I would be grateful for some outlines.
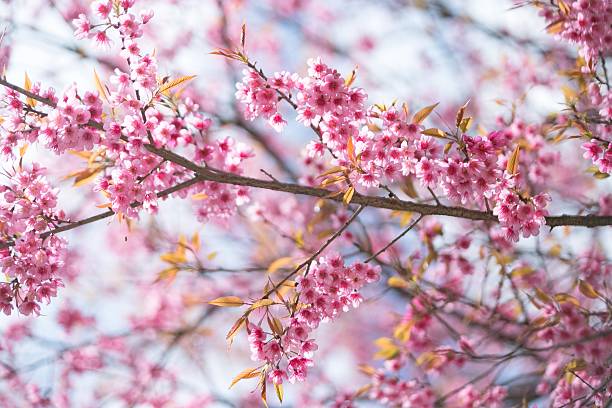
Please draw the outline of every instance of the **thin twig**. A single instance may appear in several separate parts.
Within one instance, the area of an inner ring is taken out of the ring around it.
[[[372,260],[376,258],[384,252],[400,239],[415,227],[421,220],[421,219],[425,216],[421,214],[416,221],[415,221],[407,228],[381,249],[379,251],[372,255],[363,262],[368,263]]]
[[[345,231],[348,227],[357,217],[366,206],[361,205],[342,226],[316,251],[306,260],[296,267],[291,273],[287,275],[279,282],[272,288],[265,293],[261,298],[266,298],[276,291],[276,289],[282,285],[301,270],[301,269],[310,264],[337,238]]]

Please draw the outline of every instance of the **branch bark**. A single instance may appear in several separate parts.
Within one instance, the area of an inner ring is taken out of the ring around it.
[[[147,146],[150,151],[193,171],[206,180],[226,184],[245,186],[269,190],[285,192],[298,195],[303,195],[327,199],[338,202],[342,202],[342,196],[333,196],[335,191],[297,184],[257,179],[214,170],[198,166],[186,159],[171,152]],[[478,221],[500,222],[492,212],[476,210],[460,207],[426,204],[385,197],[364,195],[355,192],[351,203],[377,208],[394,210],[415,212],[424,215],[439,215]],[[584,215],[558,215],[546,217],[546,225],[552,228],[560,226],[580,226],[589,228],[612,225],[612,216]]]
[[[342,196],[335,195],[335,191],[292,183],[286,183],[274,180],[263,180],[220,171],[199,166],[188,159],[171,151],[146,144],[145,148],[150,152],[156,155],[194,172],[200,181],[206,180],[226,184],[244,186],[321,198],[338,202],[342,202]],[[459,218],[475,221],[499,222],[496,216],[490,212],[459,207],[419,203],[392,198],[364,195],[355,192],[351,202],[362,206],[392,210],[416,212],[422,215],[435,215]],[[552,228],[560,226],[577,226],[590,228],[612,225],[612,216],[586,215],[568,215],[546,216],[546,225]],[[0,84],[49,106],[55,107],[54,103],[7,81],[5,78],[0,77]],[[70,225],[48,232],[49,234],[61,232],[94,222],[86,219]],[[103,131],[102,124],[90,121],[89,126]],[[90,218],[97,220],[105,218],[113,214],[103,213]],[[2,243],[0,248],[6,247],[7,243]]]

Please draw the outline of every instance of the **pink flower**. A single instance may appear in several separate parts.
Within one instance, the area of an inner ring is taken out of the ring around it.
[[[102,48],[110,48],[111,44],[111,40],[110,39],[107,35],[105,31],[95,31],[97,32],[93,32],[93,37],[96,42],[96,45]]]
[[[309,359],[301,357],[294,357],[288,361],[289,380],[291,383],[300,382],[304,381],[307,375],[307,367],[312,366],[312,361]]]
[[[110,0],[98,0],[93,3],[92,2],[91,8],[94,13],[100,18],[102,19],[106,19],[109,15],[112,10],[112,1]]]
[[[80,14],[76,20],[75,18],[72,22],[76,29],[74,34],[77,39],[83,39],[89,37],[91,29],[91,24],[87,18],[86,14]]]
[[[269,120],[270,125],[279,133],[283,130],[287,123],[280,114],[280,113],[277,112],[270,117]]]
[[[268,375],[269,379],[273,382],[273,384],[279,385],[282,384],[285,379],[287,379],[287,374],[284,370],[276,369],[271,371]]]

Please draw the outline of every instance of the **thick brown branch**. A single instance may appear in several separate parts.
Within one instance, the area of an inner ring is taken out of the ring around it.
[[[257,179],[224,172],[215,171],[200,167],[180,156],[162,149],[157,149],[151,146],[146,146],[150,151],[193,171],[200,175],[206,180],[227,184],[246,186],[301,195],[323,198],[335,201],[342,202],[342,196],[332,196],[335,192],[330,190],[290,183]],[[490,212],[457,207],[425,204],[384,197],[362,195],[356,192],[352,199],[351,203],[378,208],[402,211],[410,211],[425,215],[438,215],[480,221],[498,222],[497,217]],[[550,227],[565,226],[599,227],[612,225],[612,216],[583,215],[561,215],[546,217],[546,225]]]
[[[170,151],[153,146],[149,144],[144,147],[152,153],[192,171],[205,180],[226,184],[246,186],[276,191],[322,198],[342,202],[342,196],[334,196],[335,192],[326,189],[282,182],[257,179],[209,169],[197,165],[186,158]],[[422,215],[439,215],[478,221],[499,222],[496,216],[489,211],[483,211],[457,207],[425,204],[391,198],[362,195],[356,192],[351,202],[365,206],[392,210],[416,212]],[[560,215],[546,217],[546,225],[552,228],[560,226],[579,226],[588,228],[612,225],[612,216],[584,215]],[[27,96],[54,107],[52,102],[0,78],[0,84],[8,87]],[[98,129],[103,129],[101,124],[93,122],[88,125]]]

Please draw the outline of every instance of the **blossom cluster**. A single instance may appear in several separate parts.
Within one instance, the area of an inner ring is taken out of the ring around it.
[[[550,395],[553,406],[560,406],[571,402],[585,395],[592,395],[593,402],[598,406],[604,406],[604,401],[612,395],[612,388],[606,384],[606,379],[612,374],[612,370],[606,363],[612,356],[610,349],[612,342],[609,335],[604,335],[607,325],[593,326],[573,302],[565,302],[557,306],[549,304],[544,307],[540,316],[554,322],[548,327],[538,332],[539,339],[550,345],[561,343],[576,343],[568,350],[556,350],[552,354],[543,376],[537,387],[537,392],[543,395]],[[559,381],[559,377],[569,370],[572,374],[568,380],[563,379]],[[587,341],[579,341],[587,338]]]
[[[612,51],[612,29],[609,23],[612,19],[612,4],[607,0],[572,0],[568,1],[545,4],[541,13],[551,25],[550,30],[556,33],[559,38],[579,46],[581,55],[588,61],[596,60],[600,54],[606,56]]]
[[[34,97],[27,97],[12,89],[7,89],[4,94],[6,108],[3,113],[2,136],[0,140],[0,155],[10,161],[22,161],[26,143],[36,143],[59,155],[71,151],[88,158],[88,168],[75,174],[82,179],[95,177],[94,190],[102,193],[108,201],[105,206],[120,214],[133,218],[138,217],[140,206],[149,212],[157,212],[160,192],[192,179],[193,173],[155,153],[155,149],[183,147],[192,162],[200,166],[235,173],[242,172],[243,162],[252,156],[251,148],[228,137],[211,142],[208,134],[212,121],[203,114],[198,104],[188,97],[181,98],[168,92],[174,84],[164,87],[168,79],[158,82],[159,72],[154,55],[140,51],[139,39],[152,14],[146,11],[137,18],[131,11],[134,0],[120,1],[96,1],[91,5],[93,13],[102,22],[93,23],[84,14],[75,20],[76,36],[92,38],[99,43],[106,43],[109,35],[116,31],[121,47],[121,55],[127,63],[127,72],[116,67],[107,84],[98,86],[98,91],[81,91],[75,84],[60,92],[26,80],[26,88]],[[43,240],[37,233],[49,228],[55,209],[55,193],[42,178],[42,172],[36,165],[30,173],[24,170],[16,175],[22,184],[3,188],[7,208],[24,209],[13,214],[6,212],[5,237],[16,242],[11,249],[3,249],[5,273],[16,281],[2,285],[2,307],[6,313],[10,312],[12,299],[19,303],[19,310],[27,314],[38,311],[38,302],[51,296],[61,283],[54,279],[61,265],[65,242],[52,235]],[[248,201],[247,188],[204,181],[200,181],[174,194],[182,198],[198,194],[194,204],[198,220],[225,219],[235,213],[237,206]],[[67,217],[59,217],[52,226],[59,226],[68,222]],[[39,269],[39,278],[25,276],[35,272],[30,263]],[[32,181],[32,186],[25,185],[26,176]],[[22,221],[16,223],[16,217],[23,217]]]
[[[395,376],[389,375],[379,369],[372,377],[372,386],[368,395],[369,398],[387,406],[394,407],[425,408],[432,408],[435,406],[436,396],[431,387],[416,380],[403,380]]]
[[[279,111],[279,102],[281,98],[281,93],[288,92],[295,87],[295,82],[298,75],[292,75],[284,71],[279,73],[275,73],[274,78],[267,78],[263,77],[256,71],[252,69],[244,69],[242,82],[236,84],[236,98],[245,105],[246,109],[244,114],[247,119],[252,120],[260,116],[268,120],[270,125],[278,132],[282,131],[287,123]]]
[[[596,82],[591,82],[587,89],[587,94],[588,100],[585,108],[596,110],[599,116],[599,123],[593,123],[593,133],[596,137],[587,142],[583,143],[582,148],[584,150],[583,157],[591,160],[599,172],[604,173],[612,173],[612,123],[612,94],[609,89],[600,87]]]
[[[289,323],[282,333],[266,333],[262,327],[253,325],[249,328],[249,343],[253,360],[267,363],[271,369],[268,374],[270,380],[275,384],[280,384],[287,378],[290,382],[303,381],[307,377],[307,368],[313,365],[312,356],[318,347],[314,340],[309,337],[312,331],[316,329],[320,323],[332,320],[342,312],[358,307],[363,298],[359,291],[365,284],[379,280],[380,267],[358,262],[345,266],[341,255],[329,255],[321,258],[311,264],[306,274],[297,280],[297,292],[300,305],[299,309],[291,314]]]
[[[91,10],[95,16],[101,20],[99,23],[93,23],[86,14],[81,14],[72,22],[76,28],[74,35],[78,39],[83,39],[85,38],[94,39],[99,46],[106,47],[110,47],[112,42],[108,34],[110,27],[115,27],[121,35],[122,41],[128,50],[137,49],[137,45],[128,40],[142,37],[143,33],[143,25],[147,23],[153,16],[152,11],[142,11],[138,17],[129,10],[135,5],[136,0],[122,0],[118,1],[106,0],[97,0],[91,4]]]
[[[592,141],[583,143],[582,147],[585,151],[583,157],[587,159],[591,159],[593,163],[596,167],[599,172],[604,173],[612,173],[612,143],[607,143],[607,147],[601,143],[596,140],[590,140]]]
[[[602,248],[594,247],[579,255],[577,264],[580,277],[591,285],[597,290],[604,291],[606,290],[606,282],[609,282],[612,276],[612,265],[601,249]]]
[[[194,193],[205,196],[205,200],[201,201],[201,205],[196,204],[196,211],[199,221],[207,221],[211,219],[227,218],[235,214],[237,207],[249,202],[248,188],[243,186],[235,186],[207,181],[202,181],[189,190]],[[242,174],[242,165],[245,160],[253,156],[252,148],[243,143],[238,142],[228,137],[205,145],[196,150],[196,161],[216,169],[238,174]]]
[[[40,84],[35,83],[31,91],[56,107],[44,116],[26,114],[31,113],[37,113],[34,108],[37,103],[33,100],[28,100],[26,104],[21,99],[21,95],[12,90],[8,90],[6,94],[8,117],[6,128],[9,136],[2,140],[1,151],[4,156],[10,157],[14,152],[19,141],[24,140],[30,142],[40,141],[50,150],[60,155],[68,150],[90,150],[100,142],[100,136],[98,131],[90,125],[95,121],[99,121],[103,115],[102,102],[95,92],[86,92],[81,96],[74,86],[67,89],[59,98],[52,87],[41,91]]]
[[[237,94],[246,107],[249,120],[262,114],[267,118],[278,110],[279,94],[288,99],[291,91],[297,92],[294,104],[297,115],[296,120],[315,129],[320,137],[318,141],[312,141],[306,148],[311,159],[322,157],[327,152],[331,152],[334,164],[347,169],[351,185],[366,188],[379,187],[385,183],[402,181],[406,177],[415,177],[424,188],[440,188],[449,201],[463,205],[472,204],[484,209],[488,204],[498,214],[506,239],[516,242],[521,234],[525,237],[537,234],[540,226],[545,223],[547,196],[525,197],[519,193],[527,178],[541,182],[546,178],[546,168],[558,162],[558,156],[542,151],[543,142],[537,138],[534,129],[520,124],[513,124],[506,129],[479,136],[473,136],[462,133],[458,135],[445,135],[443,131],[425,132],[421,123],[426,115],[409,117],[406,107],[376,105],[367,108],[365,104],[366,94],[361,88],[351,87],[352,78],[345,80],[340,74],[317,58],[308,61],[308,76],[302,78],[284,72],[276,75],[278,85],[273,81],[265,81],[261,71],[245,70],[245,76]],[[523,139],[532,147],[532,158],[536,163],[525,176],[508,172],[506,168],[515,144]],[[255,96],[265,92],[271,95],[265,98]]]
[[[66,254],[66,241],[55,235],[43,235],[65,216],[61,210],[57,210],[57,192],[51,188],[44,176],[44,169],[37,166],[18,169],[8,184],[0,185],[0,237],[6,246],[0,249],[0,267],[6,281],[0,283],[0,309],[9,316],[15,307],[24,315],[39,314],[42,301],[48,303],[51,297],[55,297],[58,288],[62,287],[61,270],[64,265]]]
[[[526,238],[530,236],[536,236],[539,232],[540,227],[545,224],[545,217],[548,213],[545,209],[551,197],[544,193],[539,194],[527,200],[507,189],[503,189],[492,212],[499,218],[506,239],[510,241],[518,241],[519,234]]]
[[[505,387],[501,386],[492,386],[483,392],[479,392],[474,386],[470,384],[459,392],[457,397],[460,401],[462,407],[471,408],[502,408],[504,405],[504,400],[507,395],[507,391]]]
[[[152,12],[143,12],[137,17],[130,10],[135,1],[118,2],[119,6],[114,8],[111,1],[98,1],[91,5],[93,12],[103,22],[93,25],[84,14],[74,21],[77,37],[87,36],[101,43],[100,37],[107,29],[116,27],[121,45],[121,55],[127,62],[129,70],[124,72],[117,68],[111,77],[107,97],[113,117],[104,122],[104,135],[101,144],[105,149],[106,157],[114,164],[113,168],[98,180],[96,188],[108,195],[113,211],[136,217],[138,212],[132,204],[139,201],[147,211],[155,212],[158,206],[157,192],[187,180],[188,172],[173,163],[165,160],[150,152],[146,145],[151,144],[157,148],[192,148],[193,162],[220,170],[240,173],[242,161],[252,156],[250,148],[229,138],[211,142],[207,142],[207,134],[212,122],[202,114],[198,104],[189,98],[174,100],[175,110],[169,115],[165,107],[154,104],[167,96],[163,87],[165,82],[158,83],[159,73],[154,55],[142,52],[138,40],[142,35],[144,27],[152,16]],[[207,220],[211,218],[226,218],[235,212],[236,206],[248,201],[246,189],[209,182],[201,182],[178,193],[182,198],[194,193],[204,198],[195,205],[199,220]]]

